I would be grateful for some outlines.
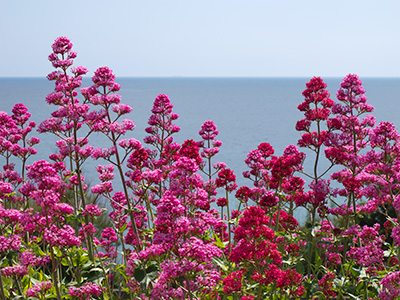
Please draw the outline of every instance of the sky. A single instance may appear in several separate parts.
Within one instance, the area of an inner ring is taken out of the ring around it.
[[[400,77],[400,0],[288,0],[284,1],[256,0],[106,0],[71,0],[67,1],[41,0],[22,0],[16,1],[0,0],[0,77],[44,77],[53,70],[47,58],[51,51],[51,45],[57,36],[67,36],[74,45],[73,50],[79,53],[74,65],[82,65],[88,68],[91,75],[98,67],[107,66],[119,77],[306,77],[316,76],[343,77],[351,72],[363,77]]]

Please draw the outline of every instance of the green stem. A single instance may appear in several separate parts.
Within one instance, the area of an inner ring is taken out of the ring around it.
[[[15,279],[15,280],[19,294],[25,299],[25,297],[23,297],[23,293],[21,287],[20,282],[16,276]]]
[[[280,214],[282,203],[282,197],[283,196],[279,195],[279,199],[278,210],[277,218],[275,226],[275,232],[279,231],[279,222]]]
[[[62,299],[59,288],[58,279],[58,274],[55,259],[54,254],[53,247],[50,243],[50,250],[52,265],[52,272],[53,284],[56,290],[57,299],[59,300],[63,300]]]
[[[368,285],[366,281],[364,281],[364,300],[367,300],[368,298]]]
[[[228,235],[229,251],[229,256],[231,253],[232,248],[231,241],[231,226],[230,211],[229,204],[228,191],[226,190],[227,207],[227,211],[228,227]]]
[[[110,296],[110,299],[114,298],[113,297],[113,296],[109,283],[107,276],[107,273],[106,273],[102,259],[98,260],[100,261],[101,268],[103,272],[105,278],[106,284],[107,289]],[[96,248],[96,252],[98,256],[98,252]]]
[[[0,294],[1,300],[6,300],[5,295],[3,283],[2,279],[2,275],[0,273]]]
[[[123,188],[125,197],[126,198],[129,214],[131,220],[132,228],[134,232],[138,239],[139,244],[139,248],[135,250],[140,253],[140,246],[142,245],[138,230],[136,225],[135,220],[132,209],[132,206],[129,199],[129,196],[124,175],[122,168],[122,165],[118,149],[117,140],[116,136],[115,136],[114,132],[111,131],[111,135],[113,146],[114,146],[116,150],[115,157],[117,161],[116,160],[116,165],[118,169]],[[105,108],[107,112],[107,117],[108,121],[110,124],[112,123],[110,115],[108,110],[109,108],[107,105]]]

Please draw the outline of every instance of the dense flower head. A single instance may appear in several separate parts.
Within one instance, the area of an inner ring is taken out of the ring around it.
[[[249,198],[252,196],[252,192],[250,188],[246,186],[242,186],[244,187],[240,187],[236,192],[235,197],[241,201],[247,203]]]
[[[276,264],[280,264],[282,261],[282,255],[277,249],[277,245],[273,242],[275,235],[274,231],[269,228],[270,223],[270,219],[262,208],[255,206],[251,206],[246,208],[239,220],[239,223],[237,227],[234,231],[235,234],[234,239],[237,243],[233,248],[229,257],[229,259],[236,263],[243,262],[247,262],[254,264],[264,265],[270,262]]]
[[[69,295],[74,297],[74,299],[83,300],[88,300],[92,297],[89,296],[100,296],[102,292],[102,288],[95,284],[90,282],[85,283],[85,284],[78,288],[74,287],[70,287],[68,290]]]
[[[110,181],[114,179],[115,173],[113,173],[114,169],[114,166],[110,164],[103,166],[99,165],[96,167],[96,171],[97,171],[99,175],[99,179],[103,182],[105,182]]]
[[[200,148],[197,143],[193,140],[189,139],[184,142],[181,147],[178,154],[180,155],[178,156],[183,156],[194,159],[198,165],[200,165],[202,161],[202,160],[199,154],[199,150]]]
[[[341,87],[338,91],[336,95],[338,99],[338,100],[348,102],[354,102],[354,104],[364,103],[366,102],[365,91],[364,87],[362,85],[363,83],[356,74],[348,74],[343,80],[340,85]]]
[[[166,155],[163,151],[166,146],[173,143],[173,139],[172,135],[180,131],[180,127],[172,123],[174,120],[178,119],[179,115],[175,113],[172,113],[173,105],[170,101],[168,96],[164,94],[159,94],[155,99],[153,104],[152,113],[148,121],[149,126],[144,130],[150,135],[144,138],[145,143],[154,145],[161,152],[161,156]],[[158,163],[163,164],[167,163],[161,159]]]
[[[267,191],[261,198],[258,204],[262,207],[269,208],[271,208],[277,205],[279,201],[279,199],[275,192],[271,191]]]
[[[83,211],[83,216],[85,216],[98,217],[102,215],[102,209],[100,209],[98,205],[92,203],[87,205],[86,205]]]
[[[391,237],[392,237],[396,245],[400,245],[400,226],[395,226],[397,227],[394,227],[391,233]]]
[[[106,67],[100,67],[95,71],[93,77],[92,75],[92,80],[95,85],[104,87],[109,86],[107,87],[112,87],[114,84],[115,76],[110,68]]]
[[[79,67],[73,67],[71,68],[71,72],[76,76],[84,75],[88,73],[88,69],[82,66],[77,66]]]
[[[219,131],[217,129],[217,127],[213,121],[209,120],[206,120],[201,126],[201,130],[199,131],[199,135],[205,140],[213,140],[219,133]]]
[[[220,197],[222,198],[218,198],[216,201],[217,206],[218,206],[222,207],[227,206],[228,200],[224,197]]]
[[[198,238],[192,236],[189,240],[185,241],[178,250],[179,254],[183,257],[184,256],[191,259],[195,261],[208,263],[212,262],[212,259],[216,257],[220,257],[222,252],[218,247],[211,243],[207,243]]]
[[[294,146],[287,146],[284,152],[284,155],[279,157],[273,156],[271,158],[267,163],[267,168],[270,170],[271,174],[269,185],[270,189],[277,189],[281,183],[282,184],[284,180],[286,180],[292,176],[294,172],[302,169],[302,164],[305,158],[305,154],[301,152]]]
[[[51,289],[53,286],[52,282],[50,281],[43,281],[45,282],[40,282],[35,284],[25,292],[28,297],[33,297],[40,298],[44,297],[47,291]]]
[[[32,250],[26,250],[28,251],[21,252],[19,253],[18,258],[21,265],[28,266],[34,266],[32,267],[42,266],[46,265],[51,259],[49,255],[45,255],[41,257],[37,256],[36,255]]]
[[[117,210],[122,210],[120,209],[124,208],[127,203],[126,197],[124,193],[120,191],[117,191],[112,198],[111,204],[113,208]]]
[[[71,50],[72,46],[73,46],[69,39],[66,37],[57,37],[52,45],[53,52],[57,54],[62,54],[66,53]]]
[[[17,265],[10,266],[2,268],[1,271],[2,276],[7,277],[22,277],[28,274],[28,269],[26,266],[20,265],[17,264]]]
[[[226,294],[231,294],[235,292],[239,292],[240,291],[242,287],[242,283],[243,271],[239,270],[240,271],[233,272],[223,279],[223,292]]]
[[[321,179],[316,182],[314,180],[309,186],[311,190],[309,194],[310,197],[306,201],[313,206],[315,208],[326,205],[327,203],[327,197],[331,195],[332,191],[330,187],[330,180],[327,180]]]
[[[50,245],[58,247],[62,247],[69,248],[75,246],[79,246],[81,243],[78,237],[75,236],[75,230],[69,225],[64,225],[63,228],[59,228],[52,224],[50,228],[45,228],[44,231],[44,238]]]
[[[328,126],[334,129],[340,129],[343,133],[351,129],[356,131],[358,135],[364,132],[369,133],[362,128],[374,126],[374,121],[367,118],[362,124],[358,117],[362,114],[372,112],[374,108],[366,102],[367,98],[365,95],[365,90],[357,75],[348,74],[341,83],[341,88],[337,91],[336,96],[341,103],[336,103],[333,107],[331,111],[337,115],[330,120],[329,119]]]
[[[351,247],[347,254],[350,258],[354,259],[357,263],[365,267],[375,265],[379,266],[383,264],[384,250],[383,252],[382,246],[385,239],[385,236],[380,236],[378,231],[380,227],[379,224],[375,224],[374,227],[363,226],[362,230],[359,226],[355,226],[344,232],[344,234],[349,235],[354,235],[354,241],[355,245]],[[358,241],[359,245],[356,244]]]
[[[73,59],[77,56],[76,52],[71,51],[73,45],[67,37],[59,37],[55,39],[55,41],[52,46],[53,53],[49,55],[48,59],[52,63],[53,67],[58,68],[64,69],[65,70],[73,64]],[[48,79],[53,80],[51,77]]]
[[[305,112],[306,120],[314,121],[319,120],[326,120],[330,113],[329,108],[333,106],[334,102],[329,98],[330,96],[329,92],[326,89],[327,86],[320,77],[314,77],[306,84],[307,88],[302,94],[305,98],[304,102],[298,106],[298,109]],[[317,108],[318,104],[322,106],[322,108]],[[310,105],[315,106],[315,108],[311,108]]]
[[[273,231],[268,227],[269,219],[266,215],[264,210],[256,206],[249,206],[244,212],[242,216],[239,221],[239,226],[235,230],[235,240],[251,238],[261,239],[260,238],[271,240],[273,239],[275,235]]]
[[[178,159],[173,165],[171,170],[168,176],[172,179],[185,177],[189,177],[197,172],[199,168],[194,159],[193,159],[183,156]]]
[[[400,271],[397,271],[392,273],[388,273],[380,282],[383,288],[382,289],[379,294],[380,299],[385,300],[394,300],[399,298],[400,296]]]
[[[160,94],[155,98],[152,110],[153,115],[154,114],[168,114],[172,113],[172,110],[174,106],[170,101],[168,96],[165,94]],[[177,117],[178,116],[174,115],[173,114],[172,119],[176,119]]]
[[[277,210],[273,216],[274,221],[273,224],[275,223],[279,215],[279,224],[284,230],[288,231],[292,231],[296,229],[299,224],[297,220],[291,215],[286,212],[287,211],[281,210],[279,213]]]
[[[243,174],[244,177],[249,178],[252,176],[254,177],[254,185],[257,186],[259,181],[265,174],[265,170],[269,169],[268,162],[268,158],[273,157],[274,150],[272,146],[268,143],[261,143],[257,148],[250,151],[247,155],[245,162],[251,170],[249,171],[245,171]]]
[[[40,203],[48,203],[52,202],[55,203],[59,201],[60,193],[64,191],[64,184],[58,174],[59,169],[65,165],[52,164],[44,160],[37,160],[33,164],[26,167],[27,171],[27,177],[37,184],[37,192],[35,189],[27,188],[30,192],[30,196],[37,201],[40,206]],[[28,185],[31,183],[28,182],[24,184]],[[52,199],[53,197],[54,201]]]
[[[118,114],[118,115],[122,115],[130,113],[132,111],[132,107],[126,104],[125,104],[119,103],[121,104],[116,104],[112,106],[112,111]]]
[[[398,143],[400,139],[400,136],[392,122],[380,122],[378,126],[377,126],[371,130],[369,135],[370,139],[371,147],[375,148],[378,147],[385,151],[386,153],[391,154],[399,154],[399,147]]]
[[[0,198],[4,198],[2,197],[7,196],[12,193],[14,189],[12,185],[10,183],[6,182],[0,181]]]
[[[23,161],[26,161],[28,157],[37,153],[37,150],[32,147],[40,142],[40,139],[34,137],[28,138],[28,136],[36,125],[34,121],[29,121],[31,114],[27,111],[27,107],[20,103],[18,103],[13,106],[11,117],[7,112],[0,111],[0,155],[6,157],[13,156],[18,158]]]
[[[231,192],[237,188],[236,181],[236,177],[231,169],[222,169],[222,170],[218,172],[218,176],[215,180],[215,183],[217,187],[224,187],[226,190]]]
[[[318,148],[322,146],[327,140],[328,136],[328,131],[324,131],[316,132],[318,131],[314,131],[312,132],[307,132],[302,135],[300,140],[298,141],[298,145],[299,147]]]
[[[31,116],[31,115],[28,111],[27,107],[23,104],[22,103],[18,103],[14,105],[12,111],[13,115],[12,116],[13,120],[19,125],[23,125],[26,121],[28,121]]]
[[[329,297],[333,297],[337,295],[336,294],[333,290],[333,281],[335,278],[336,277],[334,273],[328,272],[327,274],[323,276],[323,278],[318,281],[319,289],[320,290],[327,296]]]

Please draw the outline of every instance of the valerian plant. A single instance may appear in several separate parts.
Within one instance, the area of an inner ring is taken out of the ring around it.
[[[49,160],[33,160],[40,139],[32,135],[36,124],[30,120],[31,115],[23,104],[16,104],[10,114],[0,111],[0,154],[3,158],[3,169],[0,173],[0,299],[242,299],[400,299],[400,286],[398,261],[400,250],[400,195],[400,136],[391,122],[376,124],[361,81],[356,74],[346,75],[333,101],[322,78],[312,77],[303,93],[304,101],[297,107],[305,116],[294,125],[301,134],[297,147],[289,144],[279,157],[269,143],[261,143],[244,158],[249,170],[242,174],[252,184],[238,187],[235,173],[224,163],[215,160],[222,144],[217,138],[219,132],[215,123],[209,119],[200,125],[199,135],[180,144],[173,140],[180,130],[179,119],[168,96],[162,93],[155,98],[143,143],[134,138],[135,123],[128,118],[132,107],[121,102],[120,87],[111,69],[105,66],[95,70],[90,87],[82,88],[82,77],[89,72],[85,67],[73,65],[76,54],[68,37],[55,39],[49,59],[55,70],[46,77],[55,83],[55,89],[46,98],[46,102],[56,107],[50,117],[38,126],[39,133],[58,136],[57,153],[49,153]],[[99,182],[89,189],[83,171],[84,162],[96,159]],[[309,221],[301,228],[293,213],[301,207],[309,213]],[[361,226],[363,219],[378,212],[385,222]],[[96,226],[96,220],[106,217],[110,220],[107,226]],[[313,161],[311,169],[303,167],[305,159]],[[107,202],[106,210],[99,205],[100,199]],[[105,139],[96,145],[101,135]]]

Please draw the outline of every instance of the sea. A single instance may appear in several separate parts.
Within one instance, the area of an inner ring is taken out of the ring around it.
[[[213,162],[224,162],[236,173],[238,186],[251,185],[250,181],[242,176],[242,172],[248,169],[244,161],[249,152],[263,142],[270,143],[275,150],[275,155],[281,155],[287,145],[296,145],[301,133],[295,130],[295,123],[304,117],[297,107],[304,99],[302,92],[310,78],[199,78],[169,77],[167,78],[115,78],[121,87],[122,102],[132,106],[133,110],[128,117],[134,121],[137,128],[126,137],[141,140],[146,136],[145,130],[154,100],[160,94],[167,94],[174,105],[173,111],[180,115],[176,122],[182,129],[174,137],[176,142],[183,143],[186,139],[201,140],[198,131],[205,120],[213,120],[219,131],[218,139],[223,142],[219,153]],[[0,110],[11,114],[14,103],[24,103],[32,115],[32,120],[38,123],[49,117],[56,108],[45,101],[45,97],[54,90],[54,83],[44,78],[0,78]],[[390,121],[400,129],[400,78],[369,78],[362,78],[369,103],[376,108],[373,113],[378,121]],[[37,147],[40,153],[31,158],[31,162],[38,159],[45,159],[56,150],[54,143],[57,139],[50,134],[34,134],[43,141]],[[99,182],[94,167],[101,162],[90,161],[85,165],[84,172],[90,175],[85,178],[93,185]],[[339,89],[342,78],[324,78],[332,99],[336,100],[335,93]],[[311,171],[314,155],[305,151],[310,158],[304,164],[305,171]],[[301,223],[306,217],[304,210],[298,210],[297,216]],[[83,86],[89,86],[91,83],[89,78],[83,80]],[[319,167],[324,168],[324,162]]]

